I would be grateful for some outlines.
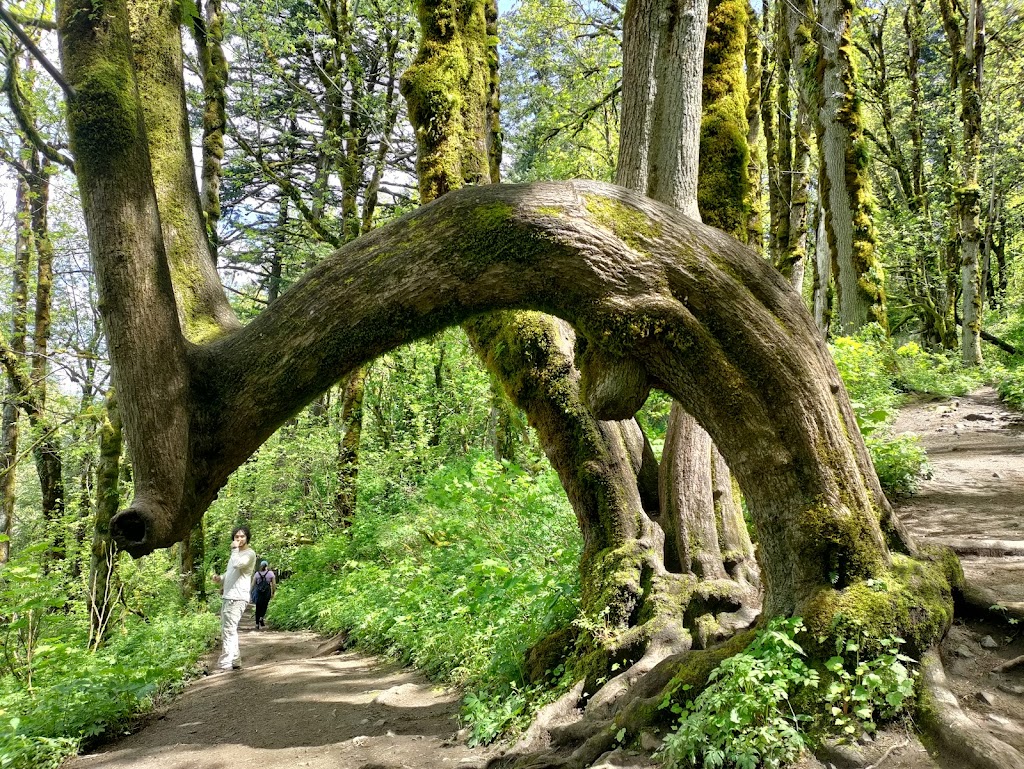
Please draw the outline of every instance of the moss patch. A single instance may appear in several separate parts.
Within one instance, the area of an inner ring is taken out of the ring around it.
[[[586,195],[585,204],[595,223],[614,234],[638,253],[649,254],[649,243],[661,236],[661,227],[656,223],[651,221],[646,215],[620,202],[597,196]]]
[[[841,590],[821,588],[797,612],[803,616],[810,634],[818,645],[809,644],[807,650],[814,657],[830,656],[834,651],[834,639],[858,637],[864,631],[869,638],[902,637],[907,641],[907,649],[910,656],[918,657],[941,639],[950,626],[953,616],[952,588],[947,573],[951,564],[944,558],[934,561],[917,560],[901,555],[893,555],[893,569],[877,577],[857,582]],[[879,652],[868,648],[863,651],[869,655]]]

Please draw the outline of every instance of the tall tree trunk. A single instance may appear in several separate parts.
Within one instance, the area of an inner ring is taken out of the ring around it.
[[[53,255],[48,223],[50,163],[39,158],[34,152],[28,184],[30,192],[32,242],[37,262],[37,274],[32,347],[32,360],[31,373],[33,385],[32,397],[36,411],[44,415],[47,398],[47,382],[51,320],[53,269]],[[48,426],[49,420],[44,420],[45,426],[35,442],[33,453],[41,490],[41,509],[44,519],[50,524],[53,541],[51,552],[52,558],[63,559],[67,552],[64,516],[65,502],[65,490],[63,478],[63,461],[56,431]]]
[[[352,372],[344,386],[341,421],[340,427],[342,432],[338,447],[338,488],[335,498],[335,513],[336,521],[341,527],[350,525],[355,516],[357,496],[359,463],[359,451],[363,419],[363,400],[368,367],[361,367]]]
[[[749,213],[749,192],[752,181],[748,178],[750,153],[748,145],[747,92],[745,58],[747,26],[746,3],[741,0],[711,0],[708,7],[708,21],[704,45],[697,201],[702,220],[709,225],[728,232],[742,242],[746,242]]]
[[[192,528],[188,536],[179,543],[179,574],[182,603],[187,607],[192,605],[205,606],[207,598],[206,571],[205,566],[205,527],[204,522],[201,518]]]
[[[111,523],[120,503],[119,480],[122,443],[121,423],[117,399],[113,390],[107,393],[104,417],[99,429],[99,459],[96,478],[96,503],[90,567],[88,604],[90,620],[90,644],[94,649],[102,644],[109,629],[109,621],[120,590],[117,574],[117,548],[112,538]]]
[[[773,264],[779,264],[782,252],[788,241],[788,210],[785,206],[782,191],[785,180],[779,163],[779,118],[777,90],[781,77],[778,73],[780,27],[777,22],[781,11],[772,14],[770,5],[764,4],[762,11],[762,34],[766,42],[763,56],[761,84],[761,116],[764,133],[767,168],[768,208],[769,219],[767,245],[767,256]]]
[[[980,224],[981,194],[979,179],[981,144],[981,89],[986,43],[985,16],[982,0],[971,0],[967,4],[965,27],[961,30],[959,18],[949,0],[939,0],[939,6],[951,51],[951,88],[960,87],[961,121],[963,125],[963,147],[960,162],[960,183],[954,191],[955,209],[959,224],[962,315],[961,355],[965,365],[976,366],[982,362],[981,341],[982,298],[978,257],[982,235]]]
[[[813,122],[813,109],[814,75],[817,69],[817,50],[813,43],[814,7],[808,0],[797,0],[788,11],[786,33],[796,96],[791,172],[787,258],[792,266],[789,276],[795,289],[801,293],[808,254],[808,207],[810,203],[810,146]]]
[[[749,186],[747,231],[745,242],[754,250],[761,254],[764,247],[763,237],[761,180],[762,170],[760,159],[761,133],[761,112],[762,47],[758,35],[758,18],[749,1],[746,8],[747,18],[745,57],[745,66],[747,82],[747,102],[746,111],[748,127],[747,134],[747,144],[749,152],[749,159],[747,176]]]
[[[14,264],[11,280],[11,325],[10,348],[18,364],[24,360],[26,344],[28,279],[31,254],[31,191],[26,179],[18,179],[16,191],[16,232]],[[19,430],[19,401],[29,396],[13,376],[9,376],[7,388],[8,397],[4,400],[0,441],[0,531],[9,538],[13,532],[16,496],[16,472]],[[9,539],[0,542],[0,562],[6,562],[9,556],[10,546]]]
[[[774,265],[793,284],[795,264],[791,248],[790,226],[793,178],[793,143],[792,131],[795,114],[793,103],[792,72],[792,57],[789,32],[795,12],[788,0],[780,0],[776,5],[777,18],[775,25],[777,80],[776,86],[777,136],[776,156],[777,216],[777,253],[774,258]]]
[[[853,60],[852,21],[855,5],[854,0],[823,0],[819,3],[820,13],[819,22],[815,27],[820,59],[819,95],[817,130],[820,155],[821,189],[827,243],[832,256],[840,333],[848,334],[873,321],[887,327],[882,268],[875,250],[875,233],[872,221],[868,176],[868,153],[864,137],[857,93],[856,73]]]
[[[831,325],[833,309],[832,305],[831,278],[832,264],[831,255],[827,242],[822,204],[820,199],[815,209],[815,232],[814,279],[812,300],[814,320],[821,333],[823,338],[827,338]]]
[[[202,153],[201,202],[204,223],[212,261],[216,264],[220,242],[218,227],[221,216],[220,185],[224,152],[224,138],[227,126],[226,107],[226,94],[228,78],[228,64],[223,50],[224,16],[221,0],[206,0],[202,19],[194,18],[192,26],[198,53],[199,70],[203,86]]]

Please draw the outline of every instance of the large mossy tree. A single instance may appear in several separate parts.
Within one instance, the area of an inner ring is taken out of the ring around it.
[[[533,368],[509,372],[527,389],[539,381],[556,407],[586,420],[629,420],[653,387],[673,396],[711,436],[744,490],[758,540],[765,616],[801,614],[816,637],[830,639],[854,622],[907,638],[915,654],[931,648],[949,627],[957,571],[947,560],[916,552],[881,492],[836,368],[798,296],[774,269],[734,239],[639,194],[595,181],[454,189],[414,212],[348,244],[315,268],[244,328],[232,315],[211,264],[201,219],[176,213],[201,209],[196,183],[162,184],[163,175],[190,163],[186,126],[176,120],[177,139],[156,147],[147,120],[158,94],[181,104],[179,66],[159,70],[132,37],[160,35],[179,5],[135,0],[76,0],[62,5],[59,21],[64,76],[69,88],[69,128],[135,486],[135,499],[110,522],[118,545],[137,557],[185,538],[232,473],[282,424],[331,385],[389,349],[474,317],[482,331],[504,332],[485,319],[502,310],[536,310],[558,318],[574,330],[578,378],[561,366],[569,336],[560,322],[514,340]],[[674,622],[670,655],[605,713],[632,730],[653,717],[642,696],[659,696],[674,677],[699,676],[701,654],[675,645],[693,618],[724,610],[712,581],[669,572],[645,556],[660,546],[641,497],[642,449],[621,421],[608,432],[564,435],[569,497],[587,497],[615,556],[583,565],[604,600],[623,598],[622,606],[655,608]],[[579,732],[580,747],[569,763],[587,766],[611,741],[607,728]],[[645,629],[648,648],[660,641],[655,627]],[[673,597],[668,607],[649,599],[659,594]]]

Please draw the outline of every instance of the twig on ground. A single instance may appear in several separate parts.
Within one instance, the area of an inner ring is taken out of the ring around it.
[[[864,768],[866,769],[878,769],[895,750],[904,748],[909,744],[909,740],[906,740],[901,743],[890,746],[880,758],[874,763]]]

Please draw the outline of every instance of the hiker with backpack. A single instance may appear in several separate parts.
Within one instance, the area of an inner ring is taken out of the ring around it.
[[[264,618],[267,611],[268,605],[276,590],[276,578],[274,572],[268,568],[268,561],[262,560],[253,580],[252,600],[255,605],[255,621],[257,630],[266,626]]]

